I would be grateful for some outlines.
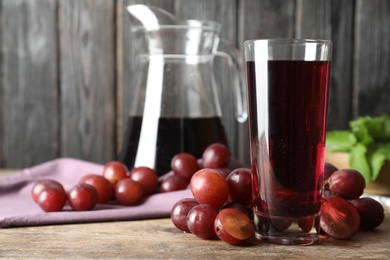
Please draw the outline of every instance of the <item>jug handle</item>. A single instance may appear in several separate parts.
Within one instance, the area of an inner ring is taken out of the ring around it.
[[[243,60],[239,50],[231,45],[227,40],[220,39],[217,50],[216,55],[226,59],[228,64],[233,84],[235,96],[236,115],[236,120],[240,123],[244,123],[247,119],[248,115],[247,100],[247,91],[245,81],[245,71],[243,65]]]

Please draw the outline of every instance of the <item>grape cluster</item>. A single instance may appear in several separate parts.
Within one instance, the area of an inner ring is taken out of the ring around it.
[[[209,239],[217,237],[230,244],[242,244],[254,235],[253,214],[251,207],[251,173],[249,169],[245,168],[239,168],[232,171],[226,169],[230,159],[230,154],[226,146],[219,144],[212,144],[204,150],[202,157],[203,167],[195,167],[194,158],[180,154],[172,159],[172,169],[175,177],[184,179],[189,185],[193,198],[188,198],[182,199],[175,203],[171,211],[171,219],[174,225],[180,230],[191,233],[202,239]]]
[[[191,154],[183,152],[176,155],[172,158],[171,163],[171,169],[173,174],[162,180],[160,187],[160,192],[170,192],[174,191],[183,190],[187,188],[190,183],[193,174],[202,168],[212,168],[218,171],[222,174],[226,176],[230,173],[230,169],[228,167],[230,160],[230,154],[229,150],[225,145],[218,143],[213,143],[207,147],[203,152],[202,157],[200,161]]]
[[[251,173],[249,169],[243,168],[236,169],[227,174],[212,168],[202,168],[193,173],[189,184],[193,197],[180,200],[174,205],[171,211],[171,218],[174,225],[182,231],[191,233],[203,239],[209,239],[217,237],[230,244],[242,244],[253,236],[253,215],[251,197]],[[339,239],[348,239],[355,235],[359,230],[369,230],[377,228],[384,221],[384,209],[381,203],[369,197],[362,197],[365,187],[365,181],[363,177],[358,171],[351,169],[339,169],[326,162],[324,170],[323,200],[321,206],[320,226],[322,231],[329,236]],[[302,230],[311,229],[313,223],[298,222]]]
[[[145,197],[150,195],[157,190],[158,182],[158,178],[157,174],[154,170],[147,167],[137,167],[129,171],[125,165],[117,161],[113,161],[106,163],[101,174],[90,173],[85,175],[68,191],[65,190],[62,184],[57,181],[50,179],[42,179],[34,183],[31,193],[33,200],[46,212],[50,212],[61,211],[67,202],[73,211],[85,211],[92,210],[98,204],[106,204],[114,200],[121,205],[130,206],[140,204]]]
[[[189,153],[180,153],[174,156],[171,161],[172,172],[159,183],[157,174],[154,170],[147,167],[136,167],[129,171],[123,163],[116,161],[109,162],[105,165],[101,174],[90,173],[83,176],[69,191],[65,190],[62,184],[54,180],[46,179],[38,180],[33,186],[31,193],[32,199],[46,212],[61,211],[67,202],[74,211],[81,211],[92,210],[96,204],[104,204],[115,201],[121,205],[130,206],[140,204],[145,197],[157,192],[170,192],[190,188],[193,197],[182,199],[176,202],[171,210],[171,219],[174,225],[182,231],[191,233],[203,239],[209,239],[217,237],[230,244],[242,244],[254,235],[252,200],[252,184],[251,171],[246,168],[238,168],[231,171],[228,166],[231,158],[228,148],[224,145],[215,143],[207,147],[199,160]],[[365,181],[363,177],[358,171],[350,169],[338,169],[333,165],[325,162],[324,173],[323,200],[321,206],[320,226],[322,231],[329,236],[340,239],[348,239],[355,235],[360,229],[369,230],[377,228],[384,221],[384,208],[379,202],[371,198],[362,196],[365,188]],[[304,231],[306,225],[311,229],[312,224],[298,223]]]
[[[201,164],[193,155],[186,153],[180,153],[172,158],[171,163],[173,174],[164,179],[159,186],[158,174],[153,169],[144,166],[136,167],[130,170],[122,163],[118,161],[112,161],[105,164],[101,174],[91,173],[84,175],[76,185],[72,187],[69,191],[65,191],[63,185],[57,181],[50,179],[45,179],[39,180],[33,185],[32,192],[32,199],[46,212],[50,212],[61,211],[67,202],[74,211],[83,211],[92,210],[98,204],[106,204],[114,200],[121,205],[132,206],[141,203],[144,198],[156,192],[166,192],[182,190],[187,188],[193,174],[205,165],[218,165],[220,173],[226,173],[230,157],[230,154],[225,145],[215,143],[209,146],[204,152],[204,156]]]
[[[333,164],[325,163],[324,174],[324,178],[323,201],[321,207],[321,215],[320,224],[321,230],[330,236],[339,239],[348,239],[355,235],[360,229],[367,230],[376,229],[383,221],[385,216],[383,205],[374,199],[367,197],[362,197],[365,187],[365,179],[358,171],[351,169],[337,169]]]

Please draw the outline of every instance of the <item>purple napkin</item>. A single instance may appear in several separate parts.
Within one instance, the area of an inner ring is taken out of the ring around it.
[[[42,210],[31,198],[31,190],[33,185],[36,181],[44,178],[48,178],[56,180],[63,184],[65,190],[68,190],[76,184],[85,174],[92,173],[101,174],[103,169],[103,165],[93,163],[71,158],[61,158],[25,169],[0,180],[0,228],[5,228],[21,226],[31,226],[57,224],[79,223],[130,220],[169,217],[171,209],[176,202],[181,199],[193,197],[189,189],[181,191],[154,194],[146,198],[142,204],[135,206],[123,206],[116,204],[99,204],[91,211],[72,211],[69,205],[65,205],[63,211],[47,213]],[[232,159],[228,168],[232,169],[243,167],[238,161],[233,158]],[[168,173],[160,178],[160,180],[167,176],[173,173]]]
[[[78,182],[82,176],[88,173],[94,173],[101,174],[103,169],[102,165],[92,163],[70,158],[61,158],[28,168],[0,180],[0,228],[6,228],[20,226],[30,226],[56,224],[78,223],[112,221],[145,219],[169,217],[172,206],[179,200],[183,198],[193,197],[189,189],[181,191],[155,194],[148,197],[142,204],[135,206],[123,206],[115,204],[99,204],[91,211],[86,211],[80,212],[72,211],[69,205],[65,205],[63,211],[47,213],[42,210],[31,198],[31,190],[35,181],[45,178],[50,178],[58,181],[63,184],[64,188],[68,190]]]

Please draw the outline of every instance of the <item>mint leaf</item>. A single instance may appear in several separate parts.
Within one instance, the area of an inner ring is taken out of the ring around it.
[[[372,147],[368,157],[369,158],[369,162],[372,170],[372,177],[371,175],[373,182],[377,178],[382,168],[386,161],[390,161],[390,143],[385,143],[387,144],[381,144],[377,145],[374,147]]]
[[[331,131],[326,133],[326,149],[330,152],[349,152],[356,143],[357,141],[356,137],[349,131]]]
[[[370,129],[375,132],[378,130],[376,129],[378,126],[375,122],[366,124],[368,122],[366,117],[360,117],[350,122],[350,127],[352,132],[356,137],[358,142],[364,144],[362,145],[368,146],[373,143],[374,143],[374,139],[371,135],[369,131],[369,129]]]
[[[370,168],[368,161],[366,157],[367,149],[364,145],[363,145],[359,143],[350,151],[350,164],[351,168],[356,170],[360,172],[363,176],[365,179],[366,183],[368,183],[372,181],[371,169]]]
[[[389,142],[390,140],[390,118],[388,115],[384,114],[378,117],[377,117],[380,121],[382,125],[382,129],[380,133],[379,132],[377,136],[374,136],[374,139],[378,142]]]
[[[365,119],[364,117],[364,122],[370,136],[375,139],[375,137],[382,135],[383,131],[383,121],[381,118],[377,117],[376,118],[366,117]]]

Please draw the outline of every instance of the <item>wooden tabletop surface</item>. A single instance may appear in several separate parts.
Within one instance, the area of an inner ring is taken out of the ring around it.
[[[318,244],[309,246],[283,246],[269,244],[252,240],[243,246],[233,246],[218,240],[203,240],[191,234],[184,233],[176,229],[169,218],[148,220],[98,223],[57,225],[47,226],[12,228],[0,230],[0,258],[19,259],[43,258],[47,259],[60,258],[78,259],[95,258],[111,259],[115,258],[138,259],[258,259],[265,257],[269,259],[360,259],[364,258],[373,259],[390,259],[390,206],[385,205],[386,219],[377,230],[370,232],[360,232],[350,240],[338,240],[323,236]],[[0,177],[10,173],[2,171]]]

